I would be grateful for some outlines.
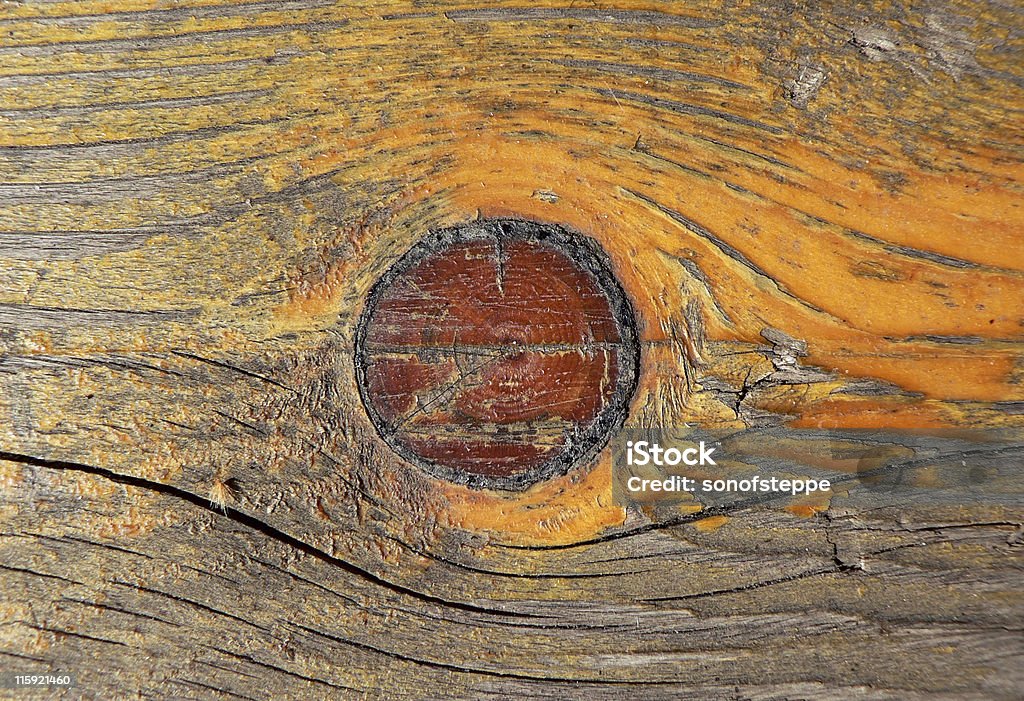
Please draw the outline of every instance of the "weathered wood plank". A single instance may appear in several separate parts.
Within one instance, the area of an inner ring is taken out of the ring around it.
[[[8,2],[0,16],[0,670],[70,671],[85,697],[452,697],[1018,699],[1022,688],[1021,544],[1024,515],[1020,454],[1009,448],[962,465],[984,473],[947,499],[912,499],[874,487],[841,461],[823,468],[847,479],[829,500],[752,502],[699,512],[693,503],[627,509],[612,499],[611,454],[520,493],[479,490],[434,479],[398,459],[379,438],[359,401],[353,359],[356,324],[373,281],[429,230],[497,216],[564,225],[599,242],[638,313],[642,375],[626,426],[776,427],[799,444],[808,428],[985,429],[1011,433],[1024,427],[1024,129],[1024,51],[1020,10],[998,0],[942,3],[496,3],[175,2]],[[947,473],[920,462],[912,474],[923,483]]]

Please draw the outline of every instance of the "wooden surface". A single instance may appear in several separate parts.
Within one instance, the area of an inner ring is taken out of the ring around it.
[[[1020,429],[1024,421],[1024,18],[1012,2],[847,3],[739,2],[391,3],[43,0],[0,4],[0,670],[72,672],[84,698],[417,698],[421,697],[1019,699],[1023,684],[1020,451],[989,455],[977,469],[1010,472],[949,499],[906,501],[856,482],[823,502],[748,505],[701,514],[691,506],[628,510],[612,501],[610,457],[514,495],[447,484],[404,465],[377,437],[357,396],[352,359],[355,326],[373,280],[429,230],[486,217],[514,217],[559,224],[598,240],[639,314],[643,360],[628,426],[807,427]]]

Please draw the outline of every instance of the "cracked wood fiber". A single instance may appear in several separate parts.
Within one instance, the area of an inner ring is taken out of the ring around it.
[[[1024,421],[1024,121],[1023,16],[1009,2],[412,3],[61,0],[0,5],[0,671],[74,673],[84,698],[493,698],[1019,699],[1022,686],[1021,477],[977,479],[970,499],[900,502],[864,481],[825,500],[741,505],[701,513],[692,504],[625,510],[611,499],[610,451],[521,492],[480,489],[432,477],[399,458],[378,435],[359,398],[354,359],[357,326],[373,284],[428,232],[487,218],[538,221],[583,234],[601,246],[635,311],[642,357],[626,426],[771,427],[782,439],[816,427],[1020,430]],[[1013,450],[988,455],[980,471],[1021,464]]]

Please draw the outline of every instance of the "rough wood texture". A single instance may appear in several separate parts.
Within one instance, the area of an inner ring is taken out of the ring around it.
[[[628,425],[927,427],[1021,428],[1024,423],[1024,120],[1023,17],[1009,1],[844,3],[738,2],[390,3],[57,0],[0,5],[0,653],[5,668],[72,672],[84,697],[452,697],[1018,699],[1022,688],[1021,476],[983,481],[961,500],[906,502],[858,485],[824,503],[746,505],[709,514],[686,508],[627,511],[611,500],[610,457],[515,495],[435,481],[403,465],[377,437],[358,399],[352,360],[355,327],[371,284],[427,230],[492,216],[560,223],[600,241],[638,312],[642,349],[641,380]],[[1021,454],[1007,451],[989,460],[1016,469]]]

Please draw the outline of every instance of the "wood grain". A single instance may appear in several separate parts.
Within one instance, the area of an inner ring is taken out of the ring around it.
[[[474,4],[419,2],[62,0],[0,6],[0,670],[70,671],[85,698],[401,698],[405,697],[1019,699],[1022,643],[1020,452],[985,456],[1010,477],[980,481],[964,498],[906,503],[861,483],[823,503],[747,505],[710,514],[688,507],[626,510],[611,499],[611,455],[521,493],[479,490],[435,480],[404,464],[380,441],[359,401],[352,361],[355,328],[372,282],[428,231],[484,218],[510,217],[562,225],[599,241],[637,311],[642,349],[640,381],[627,426],[775,427],[783,432],[828,427],[1020,430],[1024,422],[1024,23],[1015,5],[997,0],[930,3],[655,2]]]

